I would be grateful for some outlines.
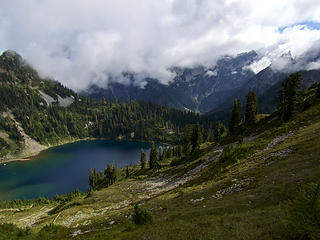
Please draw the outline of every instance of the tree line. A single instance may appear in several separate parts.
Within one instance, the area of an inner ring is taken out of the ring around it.
[[[112,165],[108,165],[107,168],[104,168],[104,171],[97,171],[96,168],[92,169],[89,170],[89,178],[88,176],[89,185],[91,188],[91,189],[95,190],[103,187],[107,187],[115,183],[118,177],[118,172],[117,168],[114,164]]]

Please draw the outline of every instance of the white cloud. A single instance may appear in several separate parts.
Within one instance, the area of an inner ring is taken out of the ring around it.
[[[315,61],[317,62],[313,62],[309,64],[308,65],[306,69],[309,70],[313,70],[320,69],[320,61]]]
[[[191,66],[197,64],[212,65],[221,55],[237,53],[257,49],[271,59],[279,52],[290,50],[294,56],[302,55],[315,41],[320,39],[320,30],[311,30],[306,27],[296,26],[288,28],[281,33],[278,28],[306,21],[319,21],[320,3],[316,0],[285,0],[281,1],[275,0],[264,1],[246,0],[167,0],[161,1],[139,0],[86,0],[82,1],[72,0],[24,0],[2,0],[0,12],[0,46],[4,49],[13,49],[20,53],[45,76],[50,76],[75,89],[85,89],[91,82],[104,86],[110,81],[128,82],[128,78],[122,77],[121,72],[128,71],[137,73],[137,84],[143,84],[143,78],[147,76],[158,78],[165,83],[172,79],[172,75],[167,69],[172,66]],[[260,68],[262,63],[257,63],[256,69]]]

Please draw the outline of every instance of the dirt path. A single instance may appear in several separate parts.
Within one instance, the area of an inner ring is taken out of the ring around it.
[[[216,155],[212,157],[208,157],[203,163],[191,170],[186,173],[181,177],[177,177],[176,175],[163,175],[159,177],[150,179],[151,180],[146,181],[146,185],[148,186],[146,190],[147,190],[149,198],[162,193],[165,192],[169,191],[182,185],[195,178],[202,169],[206,168],[209,164],[211,162],[218,161],[219,158],[223,150],[223,148],[219,148],[218,150],[214,151]]]

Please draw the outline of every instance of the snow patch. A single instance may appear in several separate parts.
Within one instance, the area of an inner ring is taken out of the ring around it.
[[[218,74],[219,73],[215,70],[216,71],[208,70],[205,75],[209,77],[213,76],[217,76]]]
[[[272,60],[268,57],[264,57],[259,60],[254,62],[249,65],[243,67],[243,70],[250,70],[254,72],[256,74],[263,70],[264,69],[270,66],[272,62]]]
[[[56,101],[50,96],[43,92],[39,90],[39,94],[40,93],[42,98],[46,101],[47,105],[49,106],[54,102]]]
[[[58,97],[58,102],[59,106],[63,107],[67,107],[73,103],[74,102],[74,98],[73,96],[64,98],[60,97],[62,96],[57,95]],[[39,90],[39,94],[40,93],[42,98],[46,101],[47,105],[50,106],[51,104],[56,102],[56,100],[50,96],[43,92]]]
[[[63,98],[58,95],[58,98],[59,106],[66,107],[67,107],[73,103],[74,101],[74,99],[70,97]]]

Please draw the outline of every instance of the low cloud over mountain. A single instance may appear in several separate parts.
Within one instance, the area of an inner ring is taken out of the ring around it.
[[[75,0],[64,1],[36,0],[21,1],[17,0],[5,0],[1,2],[0,17],[0,46],[4,49],[12,49],[22,54],[35,68],[39,69],[42,75],[51,77],[76,90],[86,89],[90,85],[107,86],[109,81],[125,83],[130,80],[123,76],[123,72],[136,72],[135,84],[143,87],[145,77],[158,78],[163,84],[173,80],[173,74],[169,69],[173,66],[213,65],[223,55],[232,55],[246,51],[255,50],[262,56],[267,56],[250,66],[257,71],[269,62],[290,50],[293,58],[300,57],[320,40],[320,32],[318,22],[320,22],[320,4],[317,0],[299,1],[290,0],[278,1],[272,0],[263,2],[251,0],[244,1],[196,0],[168,0],[160,1],[138,0],[107,1],[97,0],[80,2]],[[319,62],[315,62],[309,68],[319,68]]]

